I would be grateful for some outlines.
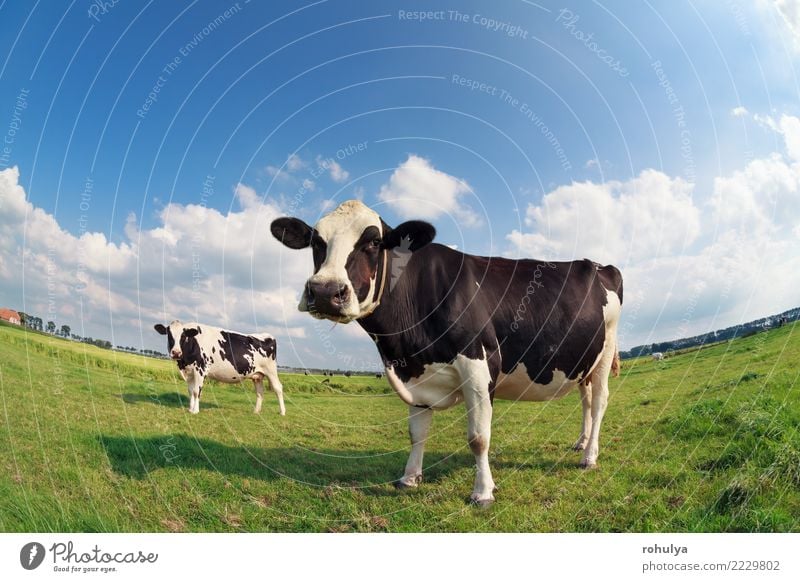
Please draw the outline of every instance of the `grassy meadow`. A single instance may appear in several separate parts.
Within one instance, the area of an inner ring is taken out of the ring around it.
[[[425,460],[425,482],[415,491],[396,491],[391,482],[402,474],[409,449],[405,405],[390,392],[385,380],[372,377],[330,378],[283,374],[287,415],[280,418],[274,396],[266,392],[262,414],[255,416],[253,384],[205,386],[199,415],[188,414],[186,389],[173,363],[101,349],[2,325],[0,342],[0,531],[333,531],[523,531],[527,532],[662,531],[800,531],[800,395],[798,391],[799,326],[794,325],[653,362],[648,358],[624,361],[621,376],[611,381],[611,398],[601,434],[600,468],[591,472],[578,469],[580,454],[568,449],[579,433],[581,412],[577,392],[553,403],[495,402],[491,462],[498,488],[496,505],[484,511],[466,504],[474,477],[473,459],[465,441],[466,422],[463,407],[435,414]]]

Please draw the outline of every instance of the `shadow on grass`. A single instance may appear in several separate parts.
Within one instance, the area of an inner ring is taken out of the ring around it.
[[[146,403],[159,405],[174,408],[188,408],[188,395],[183,395],[176,392],[169,392],[156,395],[150,395],[138,393],[124,393],[119,395],[126,404],[133,404]],[[201,399],[201,409],[219,408],[218,405]]]
[[[177,434],[160,437],[134,438],[115,436],[99,436],[98,440],[105,450],[114,473],[141,480],[156,471],[186,471],[201,470],[213,472],[229,478],[244,478],[268,481],[282,479],[323,487],[334,484],[350,487],[365,488],[365,492],[382,496],[386,493],[370,487],[391,483],[401,476],[407,459],[408,451],[383,451],[318,449],[314,451],[297,447],[284,447],[268,448],[225,445],[209,439],[197,439],[189,435]],[[459,454],[454,455],[432,452],[425,455],[425,482],[437,482],[453,471],[474,466],[473,455]]]

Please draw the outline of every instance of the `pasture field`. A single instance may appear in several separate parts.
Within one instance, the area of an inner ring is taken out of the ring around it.
[[[274,395],[266,393],[262,415],[253,414],[253,384],[205,386],[199,415],[188,414],[186,391],[173,363],[105,350],[0,325],[0,531],[474,531],[575,532],[638,531],[800,531],[800,401],[798,369],[800,326],[789,326],[656,362],[646,358],[624,361],[621,377],[611,381],[611,397],[602,432],[598,470],[579,470],[580,454],[568,449],[579,433],[581,412],[577,392],[552,403],[495,402],[491,462],[498,488],[496,505],[484,511],[466,504],[474,477],[473,460],[465,440],[466,423],[463,407],[435,414],[425,460],[425,482],[415,491],[396,491],[390,483],[401,475],[409,449],[406,424],[407,409],[382,379],[333,377],[327,385],[318,377],[282,374],[288,415],[279,417]]]

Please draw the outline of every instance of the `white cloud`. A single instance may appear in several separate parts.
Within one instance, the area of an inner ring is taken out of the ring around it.
[[[506,238],[524,253],[547,259],[562,257],[591,257],[602,262],[618,261],[627,257],[637,260],[647,257],[671,255],[695,240],[699,232],[699,212],[691,200],[692,186],[680,178],[673,179],[656,170],[646,170],[637,177],[626,182],[612,181],[600,184],[589,181],[560,187],[545,195],[539,205],[530,204],[526,211],[525,224],[534,231],[527,234],[514,229]]]
[[[252,187],[246,185],[239,182],[234,189],[234,193],[239,201],[241,208],[256,208],[261,202],[261,198]]]
[[[269,175],[274,177],[279,180],[289,180],[292,178],[292,174],[308,167],[308,162],[304,160],[296,154],[290,154],[282,167],[271,165],[266,166],[266,170]]]
[[[331,158],[322,158],[321,156],[317,156],[316,161],[318,167],[321,170],[318,175],[322,173],[322,171],[327,171],[331,180],[338,183],[341,183],[345,181],[349,178],[349,172],[344,169],[338,162]]]
[[[466,182],[434,168],[428,160],[415,155],[409,155],[408,159],[394,171],[387,184],[383,185],[378,194],[378,198],[389,206],[403,218],[412,218],[434,220],[445,214],[450,214],[458,224],[468,227],[479,226],[482,222],[480,216],[464,203],[463,198],[472,191]]]
[[[335,161],[331,161],[328,168],[331,179],[335,182],[341,183],[347,180],[349,176],[349,172],[343,169],[341,165]]]
[[[287,159],[286,163],[286,167],[289,172],[295,172],[306,167],[307,167],[307,162],[303,160],[296,154],[291,154]]]
[[[587,182],[560,187],[546,194],[539,205],[528,205],[524,233],[514,229],[508,236],[510,255],[566,260],[585,257],[619,266],[625,279],[625,304],[620,334],[623,347],[698,334],[798,306],[797,291],[800,286],[800,124],[799,119],[785,115],[771,124],[784,138],[785,151],[750,161],[741,169],[716,179],[706,203],[695,202],[691,185],[651,169],[628,181],[599,184]]]
[[[737,106],[731,110],[731,114],[735,117],[740,117],[748,115],[748,111],[745,107],[741,106]]]
[[[766,129],[771,130],[779,134],[781,131],[778,124],[771,116],[767,115],[761,115],[757,113],[753,115],[753,119],[757,124]]]
[[[777,9],[790,31],[793,35],[796,43],[800,41],[800,1],[796,0],[773,0],[773,4]]]

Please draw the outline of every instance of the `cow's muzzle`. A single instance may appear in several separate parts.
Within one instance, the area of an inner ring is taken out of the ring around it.
[[[180,359],[181,355],[181,353],[180,351],[172,350],[170,354],[170,355],[173,360],[177,360]]]
[[[313,282],[309,281],[306,285],[305,293],[308,310],[313,313],[337,317],[341,315],[350,298],[350,289],[348,285],[333,281],[323,282]]]

